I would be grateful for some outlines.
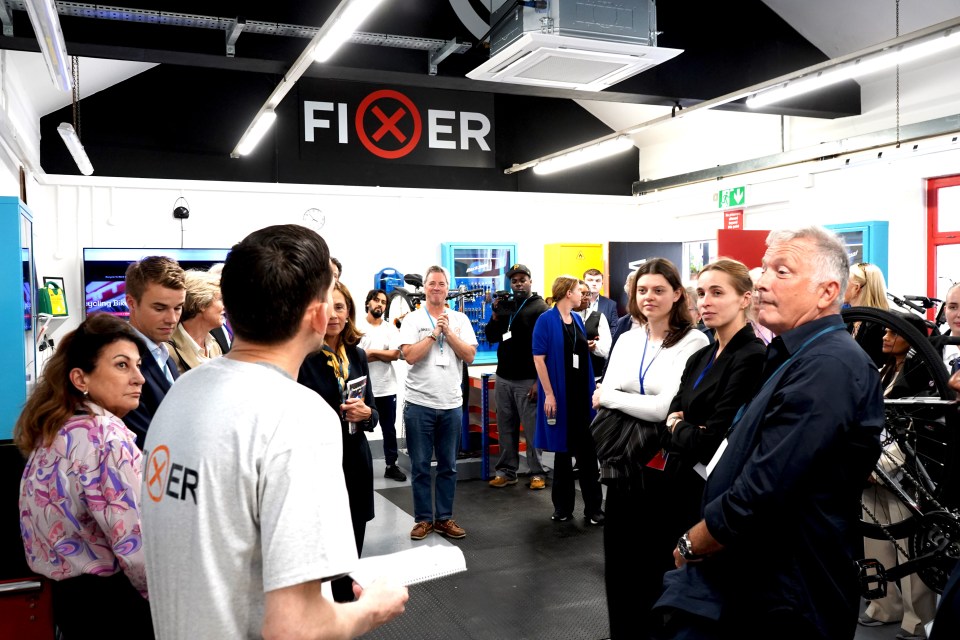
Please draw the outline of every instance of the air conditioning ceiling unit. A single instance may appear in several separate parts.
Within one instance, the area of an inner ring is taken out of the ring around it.
[[[538,8],[522,6],[516,7],[509,0],[491,16],[491,23],[496,26],[491,35],[491,58],[466,75],[471,79],[538,86],[599,91],[674,57],[683,50],[656,47],[656,10],[653,0],[547,0]]]

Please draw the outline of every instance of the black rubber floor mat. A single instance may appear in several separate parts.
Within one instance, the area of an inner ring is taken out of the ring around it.
[[[414,640],[433,639],[502,640],[507,638],[528,640],[543,639],[598,640],[609,636],[603,573],[602,528],[585,524],[578,491],[574,520],[558,524],[549,519],[553,511],[549,484],[546,490],[530,491],[522,478],[517,485],[496,489],[479,480],[458,483],[453,517],[467,532],[466,539],[451,541],[465,552],[467,572],[410,587],[410,598],[404,615],[363,637],[367,639]],[[378,490],[383,496],[412,515],[412,493],[409,486]]]

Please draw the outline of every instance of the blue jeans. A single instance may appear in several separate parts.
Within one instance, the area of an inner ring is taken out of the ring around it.
[[[453,512],[453,504],[456,485],[456,459],[460,444],[462,415],[462,408],[445,409],[434,409],[405,401],[403,411],[407,446],[411,461],[411,471],[415,518],[417,522],[451,519]],[[432,501],[431,462],[435,455],[437,463],[435,498],[435,507]]]
[[[396,395],[375,397],[375,406],[377,410],[383,438],[383,447],[385,462],[386,466],[391,466],[396,464],[398,456],[398,449],[395,426],[396,418]]]

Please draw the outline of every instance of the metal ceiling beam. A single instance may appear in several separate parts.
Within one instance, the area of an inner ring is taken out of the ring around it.
[[[61,1],[56,3],[58,14],[62,16],[203,29],[225,31],[228,57],[235,56],[235,43],[241,32],[253,34],[308,39],[314,38],[320,29],[316,27],[183,13],[114,7],[93,4]],[[472,43],[458,43],[446,40],[364,32],[355,32],[349,40],[353,44],[371,45],[436,52],[447,51],[436,63],[453,53],[464,53],[472,48]],[[24,0],[0,0],[0,20],[5,9],[26,11]],[[12,28],[9,34],[4,27],[4,35],[12,35]]]

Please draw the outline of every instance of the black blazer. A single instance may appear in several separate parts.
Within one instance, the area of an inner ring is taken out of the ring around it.
[[[739,408],[756,393],[766,359],[766,348],[748,324],[735,335],[697,385],[697,380],[714,355],[716,343],[704,347],[689,358],[683,373],[679,389],[670,406],[670,413],[683,410],[685,419],[677,423],[672,434],[663,427],[661,441],[669,452],[665,472],[651,472],[665,477],[659,486],[663,499],[659,525],[669,532],[672,541],[699,521],[705,481],[693,468],[698,461],[705,465],[710,461],[726,434]]]
[[[675,426],[670,442],[670,451],[677,454],[691,467],[698,462],[706,465],[716,452],[740,407],[754,395],[763,370],[767,350],[749,324],[736,333],[697,386],[697,380],[712,358],[716,348],[716,343],[704,347],[689,358],[682,376],[679,389],[670,406],[670,413],[684,411],[684,419]]]
[[[126,425],[136,436],[137,446],[142,450],[149,425],[161,402],[172,385],[158,365],[155,359],[145,345],[140,344],[141,372],[145,380],[141,390],[140,402],[138,407],[124,416],[123,421]],[[176,380],[179,375],[176,366],[170,366],[172,376]]]
[[[607,317],[608,323],[612,333],[619,317],[618,310],[616,302],[601,295],[598,298],[597,310]]]
[[[364,402],[373,412],[368,423],[359,425],[356,434],[350,434],[347,421],[340,421],[343,444],[342,464],[351,512],[355,527],[374,518],[373,474],[372,455],[363,429],[371,431],[378,423],[379,417],[375,406],[374,391],[370,382],[368,364],[365,353],[355,346],[345,348],[349,364],[348,381],[367,375]],[[300,383],[317,392],[339,415],[341,400],[339,385],[333,369],[328,363],[326,354],[321,351],[308,356],[301,367],[298,378]]]

